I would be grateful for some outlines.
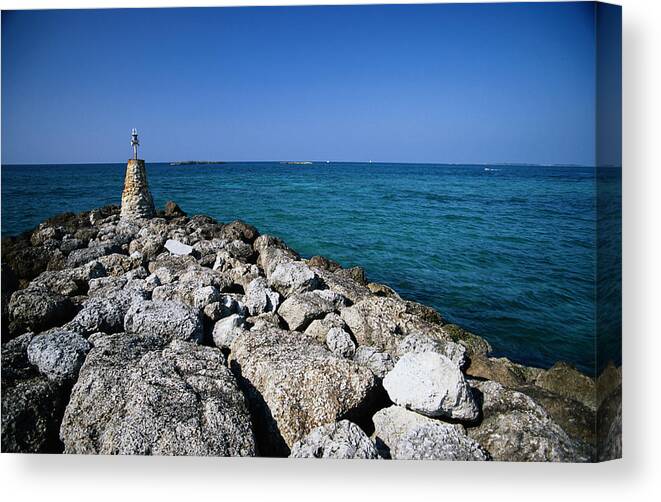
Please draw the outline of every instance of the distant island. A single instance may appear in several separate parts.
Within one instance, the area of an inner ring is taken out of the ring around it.
[[[172,166],[185,165],[196,165],[217,164],[224,164],[227,162],[223,161],[215,161],[193,160],[189,160],[187,161],[176,161],[170,162],[171,167]]]
[[[311,161],[282,161],[279,163],[283,164],[294,165],[310,165],[314,163]]]

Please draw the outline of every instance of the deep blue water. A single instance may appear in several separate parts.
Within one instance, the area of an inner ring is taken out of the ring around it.
[[[494,166],[488,170],[483,166],[326,163],[291,165],[276,163],[231,163],[219,165],[171,166],[167,164],[148,164],[148,177],[156,204],[162,207],[167,200],[175,200],[188,214],[205,213],[225,222],[239,218],[254,224],[263,233],[275,233],[304,255],[324,254],[346,266],[364,266],[370,280],[388,284],[405,297],[436,307],[445,318],[489,339],[496,353],[526,364],[548,367],[558,360],[570,362],[593,374],[595,368],[596,181],[593,167]],[[32,227],[49,216],[66,211],[80,211],[120,201],[125,164],[2,166],[2,235],[14,234]],[[616,342],[602,356],[620,362],[619,346]],[[619,186],[618,176],[611,181]]]

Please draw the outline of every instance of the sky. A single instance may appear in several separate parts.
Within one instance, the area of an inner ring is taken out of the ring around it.
[[[458,163],[595,164],[595,13],[593,3],[553,4],[485,4],[312,7],[7,11],[2,12],[2,163],[65,163],[124,162],[130,155],[130,128],[137,127],[141,137],[141,156],[149,162],[183,160],[313,160]]]

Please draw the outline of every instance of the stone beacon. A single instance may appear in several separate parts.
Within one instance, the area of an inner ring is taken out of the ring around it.
[[[121,202],[121,218],[131,220],[152,218],[155,214],[153,199],[148,187],[144,160],[138,158],[138,149],[139,143],[137,130],[133,128],[131,134],[131,143],[133,150],[133,158],[129,159],[127,166],[124,185]]]

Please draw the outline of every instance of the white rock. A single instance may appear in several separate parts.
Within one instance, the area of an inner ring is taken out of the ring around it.
[[[220,348],[229,348],[235,339],[245,328],[245,319],[237,314],[233,314],[220,320],[214,325],[213,333],[212,333],[214,344]]]
[[[193,251],[193,247],[173,239],[168,239],[165,243],[164,247],[173,255],[190,255]]]
[[[423,352],[421,353],[408,353],[401,357],[393,369],[384,378],[383,385],[391,399],[395,403],[423,414],[434,417],[448,417],[453,419],[471,421],[478,417],[479,410],[469,386],[459,368],[449,358],[434,352]]]
[[[255,316],[267,312],[277,311],[280,301],[280,295],[269,288],[265,279],[260,276],[249,283],[246,289],[244,301],[246,307],[249,311],[250,315]]]
[[[343,420],[339,422],[321,426],[314,429],[304,438],[292,446],[290,457],[295,458],[322,458],[345,459],[378,459],[378,453],[373,443],[360,427],[347,420]]]
[[[330,350],[338,356],[350,358],[355,354],[356,347],[349,333],[341,328],[334,327],[329,330],[326,339],[326,343]]]
[[[382,378],[390,371],[393,369],[394,365],[392,358],[388,352],[381,352],[375,347],[360,346],[355,350],[354,361],[369,368],[377,377]]]

